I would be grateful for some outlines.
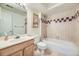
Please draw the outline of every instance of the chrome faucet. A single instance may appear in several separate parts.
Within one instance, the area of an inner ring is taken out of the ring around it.
[[[8,40],[8,34],[6,32],[4,34],[5,36],[4,40]]]
[[[7,34],[13,32],[11,31],[7,32],[9,33],[4,32],[5,37],[4,40],[8,40],[8,36],[10,35]]]

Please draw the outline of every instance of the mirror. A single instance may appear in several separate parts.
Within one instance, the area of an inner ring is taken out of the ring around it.
[[[26,34],[27,32],[26,27],[27,29],[26,24],[27,26],[27,20],[26,22],[27,19],[26,14],[27,16],[26,11],[23,6],[22,6],[18,3],[19,4],[15,3],[0,3],[0,36],[4,36],[6,32],[8,35],[14,35],[14,33],[21,34]]]

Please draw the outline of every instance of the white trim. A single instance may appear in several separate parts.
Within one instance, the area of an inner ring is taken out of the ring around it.
[[[60,3],[56,4],[53,6],[47,9],[47,11],[51,11],[50,10],[60,6],[64,4],[65,3]]]

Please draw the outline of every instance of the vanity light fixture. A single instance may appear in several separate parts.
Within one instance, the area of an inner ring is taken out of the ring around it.
[[[25,4],[23,3],[16,3],[16,5],[20,6],[20,7],[25,9]]]

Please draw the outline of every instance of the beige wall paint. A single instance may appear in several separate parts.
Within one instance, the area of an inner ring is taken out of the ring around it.
[[[74,35],[75,33],[75,42],[79,47],[79,16],[76,20],[75,29],[76,29]]]
[[[69,22],[70,21],[58,23],[52,22],[52,23],[47,25],[47,36],[51,38],[58,38],[62,40],[73,41],[74,43],[75,35],[74,37],[75,29],[75,18],[73,21]],[[69,11],[64,11],[59,13],[53,14],[51,14],[53,15],[48,18],[49,20],[58,19],[59,17],[59,19],[63,17],[68,17],[66,16],[70,17],[68,16],[73,16],[75,12],[75,10],[67,10]]]
[[[33,16],[33,11],[32,12],[31,10],[27,12],[31,14],[29,15],[31,16],[27,15],[29,17],[27,22],[29,23],[27,24],[28,32],[27,30],[28,34],[37,34],[38,35],[38,39],[37,37],[36,41],[39,41],[39,38],[42,37],[42,38],[47,35],[47,37],[54,38],[58,38],[59,36],[59,39],[70,41],[72,41],[78,44],[79,45],[78,41],[79,43],[79,35],[78,37],[79,33],[79,25],[78,27],[79,23],[77,20],[79,19],[79,18],[72,20],[74,21],[68,22],[69,21],[65,22],[57,23],[53,22],[50,24],[45,24],[41,22],[41,18],[42,16],[41,12],[37,13],[39,16],[39,21],[40,19],[39,26],[38,28],[32,28],[32,19],[33,21],[32,17],[33,18],[32,14]],[[48,18],[49,20],[53,19],[51,20],[56,19],[60,18],[74,15],[74,14],[76,11],[76,9],[72,9],[74,10],[68,10],[53,14],[51,14],[53,15]],[[31,20],[30,21],[30,19],[31,19]],[[30,25],[30,23],[31,23],[31,24]]]
[[[36,44],[40,39],[41,35],[41,12],[34,12],[33,10],[29,9],[27,9],[27,34],[30,35],[37,36],[35,40]],[[37,14],[39,18],[39,21],[38,28],[33,28],[33,13]]]
[[[41,31],[41,38],[43,38],[47,37],[47,24],[43,23],[40,24],[42,25],[41,28],[42,28]]]
[[[41,19],[40,16],[40,12],[37,13],[30,9],[27,9],[27,34],[31,35],[34,34],[39,34],[40,32],[39,33],[40,25],[40,21],[39,21]],[[39,22],[38,27],[37,28],[33,28],[33,13],[37,14],[39,18],[39,20],[38,19]]]
[[[47,36],[47,24],[43,23],[42,22],[41,20],[41,39],[48,37]],[[47,15],[41,14],[41,17],[43,20],[47,20],[45,19],[47,18],[43,17]]]

